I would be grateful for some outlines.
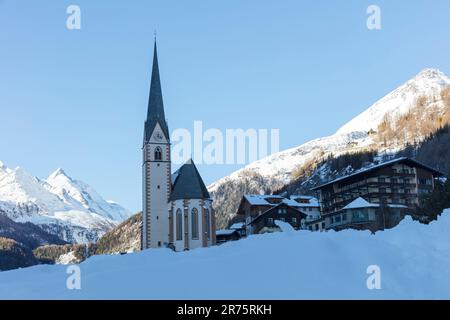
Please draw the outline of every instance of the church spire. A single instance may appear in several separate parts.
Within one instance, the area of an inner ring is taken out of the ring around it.
[[[153,62],[151,82],[149,98],[148,107],[147,119],[145,125],[144,143],[148,142],[157,124],[159,124],[167,140],[169,140],[169,132],[165,117],[162,93],[161,86],[158,63],[157,50],[156,38],[155,36],[154,49]]]

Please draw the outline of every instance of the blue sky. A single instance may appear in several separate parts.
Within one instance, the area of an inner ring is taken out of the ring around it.
[[[450,75],[450,4],[449,0],[419,1],[286,1],[226,0],[204,1],[42,0],[38,1],[0,0],[0,160],[10,167],[20,166],[43,179],[58,167],[64,168],[71,176],[89,183],[108,199],[117,201],[134,212],[141,208],[141,145],[149,89],[154,29],[158,34],[159,59],[166,113],[170,129],[181,128],[192,129],[194,120],[202,120],[205,128],[280,128],[280,150],[299,145],[314,138],[334,133],[339,127],[393,89],[427,67],[435,67]],[[198,167],[207,185],[237,169],[239,165],[203,165]],[[366,28],[366,9],[371,3],[381,7],[382,30],[371,31]],[[66,27],[66,8],[72,4],[80,5],[82,30],[69,31]]]

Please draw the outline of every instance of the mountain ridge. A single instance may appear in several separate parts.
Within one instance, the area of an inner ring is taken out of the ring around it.
[[[426,135],[419,136],[416,134],[412,136],[405,135],[405,139],[397,139],[395,144],[386,145],[377,135],[377,131],[381,125],[388,123],[396,123],[396,120],[406,116],[413,110],[424,118],[430,115],[448,113],[441,93],[450,86],[450,79],[443,72],[428,67],[374,103],[342,126],[332,135],[315,139],[292,148],[277,153],[256,161],[209,185],[208,189],[214,198],[214,205],[220,227],[225,227],[230,218],[235,212],[236,203],[230,204],[229,198],[235,202],[241,197],[231,193],[259,193],[272,192],[280,189],[291,181],[296,170],[301,170],[315,162],[319,162],[331,155],[336,156],[373,149],[381,153],[393,154],[408,144],[421,139],[426,139]],[[249,176],[257,177],[252,182]],[[392,126],[391,131],[397,129]]]
[[[51,174],[45,180],[41,180],[20,168],[10,169],[4,163],[0,161],[0,211],[15,222],[28,222],[38,225],[44,230],[59,237],[64,241],[78,243],[92,242],[127,218],[131,214],[117,203],[105,201],[94,189],[84,182],[71,178],[63,169],[59,168]]]

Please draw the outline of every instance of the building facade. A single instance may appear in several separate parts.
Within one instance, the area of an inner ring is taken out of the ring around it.
[[[290,223],[294,229],[302,229],[304,226],[309,213],[311,217],[316,215],[319,211],[319,207],[316,200],[310,196],[307,201],[300,202],[299,198],[295,200],[278,195],[243,195],[236,214],[237,220],[245,224],[246,235],[260,233],[263,229],[278,228],[273,221],[278,220]]]
[[[194,163],[188,160],[172,177],[171,172],[171,146],[168,125],[165,117],[158,62],[156,41],[155,40],[151,81],[147,115],[144,131],[142,176],[143,204],[142,213],[143,217],[141,245],[142,249],[169,247],[177,251],[209,246],[215,244],[215,225],[214,212],[212,208],[212,201]]]
[[[288,223],[296,230],[300,230],[304,224],[303,222],[307,215],[301,211],[285,203],[281,203],[273,207],[272,207],[261,214],[252,219],[247,225],[247,234],[259,234],[268,232],[272,232],[279,229],[276,223],[277,220]]]
[[[402,219],[405,214],[415,211],[419,203],[420,196],[431,192],[434,188],[435,179],[444,175],[441,172],[410,158],[402,157],[373,166],[334,180],[313,189],[318,195],[321,211],[321,219],[308,224],[308,229],[317,230],[317,224],[321,229],[341,229],[346,228],[369,229],[373,231],[393,227]],[[365,204],[364,208],[354,208],[356,202]]]

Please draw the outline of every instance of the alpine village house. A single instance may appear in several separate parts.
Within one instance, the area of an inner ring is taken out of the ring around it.
[[[148,110],[144,131],[142,172],[143,178],[143,218],[141,244],[141,249],[168,247],[176,251],[190,250],[201,247],[208,247],[216,244],[239,239],[248,235],[276,231],[280,230],[279,221],[290,224],[296,230],[305,229],[313,231],[338,230],[349,228],[364,229],[375,231],[394,227],[403,219],[404,215],[414,210],[419,203],[419,196],[430,192],[434,189],[435,179],[441,177],[442,173],[413,159],[402,157],[363,169],[313,188],[318,197],[302,195],[293,195],[286,197],[279,195],[243,195],[232,224],[228,229],[216,231],[215,216],[210,195],[193,161],[189,160],[171,175],[171,146],[168,126],[165,118],[158,62],[156,41],[155,41]]]

